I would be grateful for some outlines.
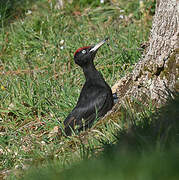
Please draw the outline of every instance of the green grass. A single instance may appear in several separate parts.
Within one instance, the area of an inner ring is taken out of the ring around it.
[[[128,118],[131,119],[132,124],[130,130],[126,129],[118,130],[118,133],[114,134],[116,140],[115,144],[105,141],[103,145],[104,149],[97,157],[93,151],[91,160],[85,160],[81,163],[76,163],[71,167],[61,171],[61,162],[57,161],[49,162],[48,165],[36,169],[32,168],[22,179],[30,180],[41,179],[49,180],[50,179],[84,179],[84,178],[89,180],[94,179],[146,179],[150,180],[157,179],[167,180],[168,179],[177,180],[179,177],[178,167],[179,163],[179,140],[178,136],[179,132],[179,124],[178,120],[179,114],[178,108],[179,102],[179,95],[177,95],[174,100],[170,100],[165,107],[163,107],[150,115],[146,112],[142,118],[135,115],[132,118],[128,113]],[[88,151],[85,148],[85,153]]]
[[[9,23],[11,23],[21,18],[23,18],[28,11],[27,11],[31,6],[34,2],[38,2],[35,0],[1,0],[0,3],[0,28],[2,28],[9,25]]]
[[[146,21],[139,9],[139,4],[134,1],[120,1],[117,6],[107,3],[103,5],[88,2],[88,5],[84,2],[80,4],[76,1],[62,10],[55,9],[55,5],[54,1],[38,1],[34,3],[26,0],[26,6],[18,4],[18,1],[13,1],[16,9],[23,9],[23,11],[16,11],[12,5],[1,6],[1,11],[5,14],[1,20],[0,39],[0,147],[0,169],[3,172],[10,170],[10,173],[18,176],[22,169],[25,169],[32,165],[38,166],[46,163],[50,161],[60,161],[60,169],[68,167],[72,164],[89,158],[92,152],[100,152],[103,148],[103,142],[115,143],[116,139],[113,134],[120,129],[126,127],[128,123],[125,117],[110,119],[108,123],[100,125],[88,132],[85,138],[77,136],[70,138],[57,139],[54,130],[57,126],[63,127],[63,120],[75,105],[84,81],[82,70],[78,66],[74,64],[73,55],[76,49],[83,46],[94,44],[109,36],[109,46],[105,46],[99,50],[95,62],[97,69],[101,71],[106,80],[111,86],[129,71],[132,69],[132,65],[136,63],[141,56],[142,52],[140,46],[148,38],[151,21]],[[14,12],[18,12],[18,18],[14,20]]]
[[[168,179],[177,180],[179,176],[177,168],[179,164],[176,160],[177,157],[174,155],[178,152],[174,151],[169,152],[164,154],[158,153],[145,153],[142,157],[138,155],[134,154],[127,154],[127,158],[123,156],[115,156],[115,159],[111,159],[107,158],[100,160],[82,162],[84,163],[81,165],[77,165],[70,169],[63,172],[63,173],[59,171],[60,168],[57,164],[54,168],[54,164],[39,170],[33,170],[30,175],[26,176],[24,179],[28,180],[32,180],[41,179],[48,180],[52,179],[53,180],[60,179],[65,180],[70,179],[76,179],[83,180],[84,178],[88,180],[97,179],[97,180],[104,179],[106,180],[111,179],[115,180],[122,179],[130,180],[132,179],[136,180],[141,179],[146,179],[150,180],[155,179],[162,179],[166,180]]]

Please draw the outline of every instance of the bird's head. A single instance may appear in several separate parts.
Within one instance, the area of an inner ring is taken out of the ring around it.
[[[76,50],[75,54],[74,52],[74,57],[75,63],[82,67],[83,67],[89,64],[93,63],[93,59],[94,59],[96,54],[98,50],[108,39],[107,37],[106,39],[98,43],[94,46],[88,46],[82,47]]]

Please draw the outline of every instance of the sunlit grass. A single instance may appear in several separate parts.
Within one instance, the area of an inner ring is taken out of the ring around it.
[[[115,132],[126,126],[126,120],[118,117],[111,119],[106,123],[88,132],[85,138],[77,136],[59,139],[56,136],[58,126],[63,128],[63,120],[75,105],[84,81],[82,70],[73,62],[73,55],[76,49],[83,46],[94,44],[109,36],[109,46],[105,45],[98,53],[95,62],[97,69],[101,71],[106,80],[111,86],[120,78],[132,69],[132,65],[138,61],[142,54],[141,43],[147,40],[149,32],[150,22],[144,22],[139,8],[135,9],[135,14],[132,8],[123,7],[123,0],[118,6],[108,3],[103,5],[93,4],[90,6],[79,6],[76,2],[62,10],[55,9],[55,4],[50,1],[39,1],[28,8],[26,5],[24,16],[8,24],[4,23],[0,31],[0,103],[0,160],[0,169],[5,170],[15,170],[25,169],[31,164],[39,165],[54,159],[61,161],[61,168],[65,167],[86,158],[90,157],[93,150],[98,154],[103,148],[103,142],[116,143]],[[137,4],[129,1],[128,4],[137,6]]]
[[[178,160],[179,156],[178,152],[179,142],[178,138],[179,126],[178,119],[179,113],[178,108],[179,100],[179,96],[175,95],[175,100],[169,100],[166,106],[159,109],[153,113],[149,110],[143,113],[143,117],[136,116],[134,113],[131,118],[131,114],[127,114],[127,118],[131,123],[130,128],[118,129],[118,133],[110,132],[110,136],[106,133],[104,137],[101,132],[100,140],[103,146],[98,146],[104,149],[97,148],[94,146],[90,147],[90,138],[88,148],[81,143],[81,148],[80,157],[82,157],[84,161],[79,164],[77,160],[70,168],[66,167],[62,172],[61,162],[57,161],[49,162],[46,166],[37,168],[38,169],[32,168],[23,179],[36,179],[40,178],[51,179],[99,179],[165,179],[163,180],[172,179],[179,179],[178,165],[179,161]],[[109,138],[113,133],[113,139]],[[110,125],[105,127],[110,129]],[[150,115],[148,115],[150,111]],[[115,143],[111,140],[115,141]]]

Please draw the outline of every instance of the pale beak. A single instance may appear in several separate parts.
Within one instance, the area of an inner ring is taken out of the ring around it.
[[[107,38],[105,39],[94,46],[89,52],[96,52],[106,41],[110,38]]]

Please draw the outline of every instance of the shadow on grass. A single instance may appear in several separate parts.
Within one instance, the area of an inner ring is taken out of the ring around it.
[[[105,149],[107,152],[112,150],[113,151],[135,151],[138,153],[140,153],[147,150],[148,151],[158,150],[162,151],[164,150],[168,150],[174,146],[179,145],[179,97],[178,93],[173,101],[173,99],[169,100],[165,106],[159,109],[154,113],[152,113],[149,117],[145,118],[145,112],[143,118],[140,120],[132,119],[131,122],[132,124],[130,128],[126,130],[126,129],[119,131],[116,137],[118,140],[118,144],[116,145],[103,144],[105,145]]]
[[[55,164],[50,164],[43,168],[33,170],[23,178],[27,180],[34,179],[65,179],[63,180],[70,179],[86,179],[84,180],[91,179],[114,179],[138,179],[145,180],[151,179],[151,180],[155,179],[160,180],[158,179],[166,180],[170,179],[175,180],[179,179],[179,173],[178,169],[179,165],[179,105],[179,95],[177,95],[174,100],[169,100],[166,106],[162,108],[153,114],[148,118],[144,118],[138,122],[134,121],[131,128],[127,130],[123,130],[119,132],[116,136],[118,143],[114,145],[104,144],[104,152],[96,159],[92,160],[88,160],[81,163],[63,171],[64,172],[59,172],[60,166],[60,162],[56,162]]]

